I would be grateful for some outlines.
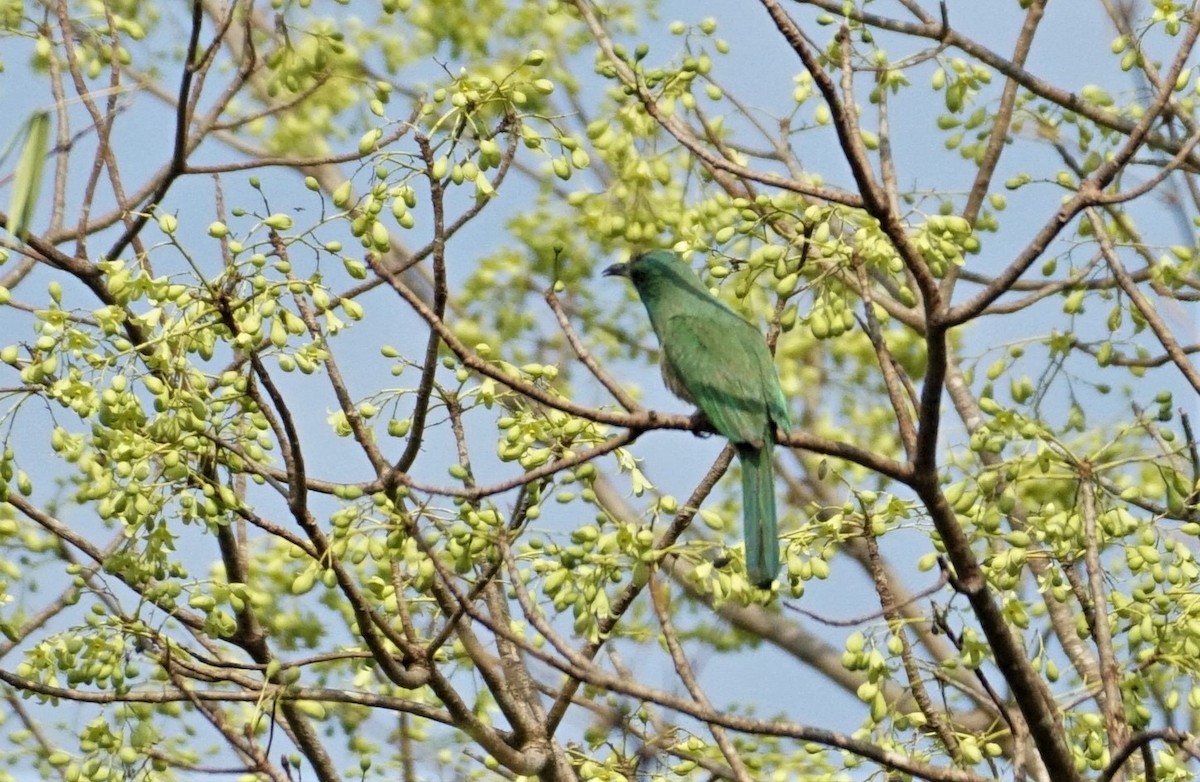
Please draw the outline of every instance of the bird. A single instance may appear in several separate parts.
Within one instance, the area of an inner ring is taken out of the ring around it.
[[[743,527],[747,575],[756,588],[769,589],[779,570],[780,555],[774,485],[773,449],[776,427],[788,432],[791,425],[787,402],[780,384],[774,361],[761,331],[713,295],[679,255],[668,250],[654,250],[606,268],[602,275],[629,278],[647,312],[661,349],[661,370],[665,386],[676,396],[696,406],[700,415],[735,447],[742,467]]]

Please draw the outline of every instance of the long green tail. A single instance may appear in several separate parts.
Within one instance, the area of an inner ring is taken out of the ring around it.
[[[744,511],[744,534],[747,572],[752,583],[761,588],[768,589],[779,571],[780,553],[777,528],[774,473],[772,454],[773,444],[770,439],[766,439],[762,448],[741,444],[737,448],[742,468],[743,501]]]

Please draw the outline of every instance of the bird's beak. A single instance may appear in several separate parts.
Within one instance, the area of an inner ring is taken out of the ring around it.
[[[603,276],[612,276],[629,277],[629,269],[627,263],[618,263],[608,267],[602,272]]]

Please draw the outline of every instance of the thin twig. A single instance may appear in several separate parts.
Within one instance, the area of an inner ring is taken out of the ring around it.
[[[649,588],[651,602],[662,631],[662,636],[678,676],[690,695],[703,708],[712,710],[712,705],[699,683],[682,647],[680,640],[671,619],[666,597],[666,585],[652,573]],[[740,782],[749,782],[752,778],[740,754],[723,727],[716,725],[708,725],[710,732],[721,753],[729,764],[734,779]]]
[[[583,344],[571,324],[569,318],[552,287],[544,292],[544,297],[555,316],[560,327],[576,355],[592,374],[613,396],[624,409],[631,412],[639,411],[641,407],[621,386],[618,382],[601,367]]]
[[[1104,581],[1106,575],[1100,558],[1100,546],[1094,483],[1090,463],[1082,463],[1080,467],[1080,490],[1082,502],[1081,514],[1084,526],[1085,561],[1092,612],[1091,628],[1099,661],[1100,685],[1098,701],[1104,720],[1110,748],[1121,747],[1126,743],[1130,728],[1125,717],[1125,707],[1120,686],[1121,672],[1114,648]]]
[[[870,623],[885,617],[886,613],[882,610],[845,619],[834,619],[803,608],[790,601],[783,601],[783,607],[788,610],[805,616],[827,626],[834,627],[854,627]],[[897,611],[922,600],[941,591],[949,583],[948,573],[943,570],[935,583],[929,587],[911,595],[907,600],[895,604],[892,608]]]

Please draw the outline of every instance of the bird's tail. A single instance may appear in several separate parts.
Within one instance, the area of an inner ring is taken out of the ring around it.
[[[777,528],[773,458],[773,444],[768,437],[762,447],[739,445],[738,450],[742,471],[744,518],[744,534],[747,572],[752,583],[761,588],[768,589],[779,571],[780,553]]]

